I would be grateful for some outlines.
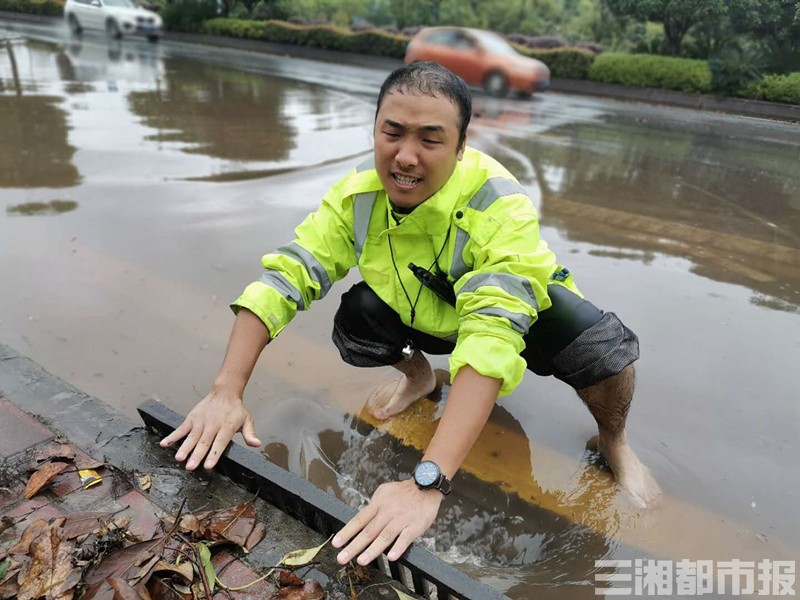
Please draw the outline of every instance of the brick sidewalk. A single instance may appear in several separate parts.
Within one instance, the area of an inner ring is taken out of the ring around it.
[[[160,449],[155,438],[138,428],[131,435],[113,436],[105,447],[116,460],[110,460],[108,454],[93,457],[0,395],[0,517],[14,519],[14,525],[4,530],[0,525],[0,560],[32,522],[42,519],[49,521],[71,514],[85,512],[115,513],[115,520],[130,518],[127,529],[141,539],[148,540],[164,532],[163,518],[177,512],[177,508],[186,498],[188,512],[227,507],[252,499],[250,494],[216,473],[188,473],[174,463],[169,451]],[[270,598],[280,589],[267,579],[249,587],[288,551],[317,546],[325,540],[261,500],[255,500],[257,517],[267,528],[267,537],[245,556],[242,550],[221,549],[212,558],[220,580],[229,588],[248,586],[243,592],[217,589],[213,598]],[[333,549],[328,545],[318,555],[313,566],[303,569],[303,577],[315,579],[321,583],[327,598],[350,598],[348,580],[341,578]],[[33,470],[48,458],[66,457],[72,463],[31,499],[24,499],[23,492]],[[152,469],[152,487],[146,491],[137,490],[137,472],[130,465],[135,463],[136,447],[126,438],[145,436],[151,465],[163,465]],[[388,587],[399,586],[376,571],[359,594],[359,599],[390,598]],[[103,478],[100,484],[84,489],[78,474],[79,469],[100,464],[94,468]],[[118,459],[127,455],[130,463]]]

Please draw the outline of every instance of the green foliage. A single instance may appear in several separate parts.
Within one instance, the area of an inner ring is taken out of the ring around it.
[[[297,45],[341,51],[399,58],[404,56],[408,41],[408,37],[389,34],[376,30],[354,33],[335,26],[303,26],[277,21],[262,21],[216,18],[204,22],[201,31],[206,34],[252,39],[258,39],[270,42]]]
[[[766,76],[760,81],[750,84],[746,90],[740,94],[745,97],[760,100],[800,105],[800,72],[786,75],[770,75]]]
[[[728,0],[603,0],[604,4],[617,16],[629,16],[642,21],[656,21],[662,23],[666,42],[666,52],[675,56],[680,55],[682,40],[690,28],[697,23],[712,21],[726,15]]]
[[[172,30],[193,32],[198,31],[205,20],[213,18],[217,15],[217,7],[216,0],[170,0],[166,6],[162,9],[161,14],[164,22],[165,28]]]
[[[709,67],[712,75],[711,84],[712,89],[717,93],[725,95],[734,95],[745,89],[749,84],[762,78],[765,69],[768,63],[767,58],[762,50],[756,46],[742,46],[738,44],[730,44],[715,55],[709,62]]]
[[[63,16],[64,4],[63,0],[0,0],[0,11],[14,12],[48,16]]]
[[[600,82],[615,83],[635,87],[646,87],[704,93],[709,92],[711,88],[711,74],[707,63],[703,61],[660,56],[613,53],[604,53],[596,57],[589,70],[589,79]]]
[[[515,45],[516,49],[522,54],[540,60],[548,66],[552,77],[556,77],[576,79],[586,79],[595,56],[591,51],[571,48],[547,49],[532,49],[521,46]]]

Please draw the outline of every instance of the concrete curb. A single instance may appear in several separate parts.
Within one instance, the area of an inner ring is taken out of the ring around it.
[[[796,105],[682,92],[649,88],[633,88],[620,85],[573,79],[553,78],[549,92],[610,98],[618,100],[675,106],[698,110],[793,122],[800,122],[800,105]],[[207,45],[257,52],[386,70],[391,70],[403,64],[397,59],[253,40],[167,31],[164,40],[181,43]],[[61,22],[61,18],[0,11],[0,20],[25,22],[42,24]]]

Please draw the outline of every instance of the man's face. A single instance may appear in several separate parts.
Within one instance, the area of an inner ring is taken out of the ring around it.
[[[455,103],[443,96],[435,97],[427,95],[404,93],[395,90],[386,94],[377,115],[374,132],[374,148],[376,169],[380,179],[392,203],[400,210],[411,210],[426,200],[440,189],[452,175],[458,160],[463,156],[464,144],[459,145],[459,110]]]

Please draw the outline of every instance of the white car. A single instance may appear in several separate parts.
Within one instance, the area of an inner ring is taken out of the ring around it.
[[[95,29],[104,30],[110,38],[117,39],[130,35],[137,35],[146,36],[149,41],[157,42],[163,34],[163,22],[160,16],[154,12],[139,6],[130,0],[65,0],[64,15],[71,32],[75,35],[80,35],[84,29]]]

